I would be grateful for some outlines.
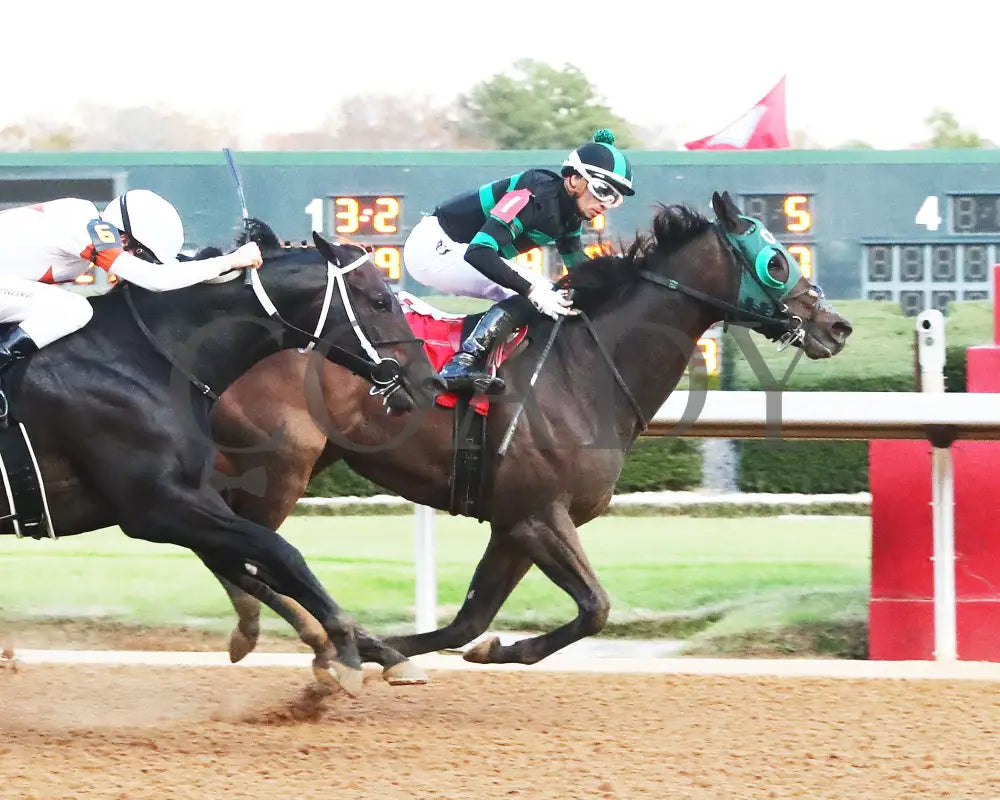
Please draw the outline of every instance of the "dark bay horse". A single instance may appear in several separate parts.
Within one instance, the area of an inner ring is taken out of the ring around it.
[[[469,661],[533,663],[581,638],[602,630],[610,604],[582,549],[576,528],[606,510],[629,448],[681,378],[704,331],[720,320],[754,328],[772,339],[782,338],[816,360],[839,353],[853,329],[825,300],[820,289],[801,277],[796,263],[759,221],[743,216],[727,194],[713,196],[715,223],[682,206],[661,206],[649,235],[640,237],[623,257],[601,256],[574,268],[564,280],[593,325],[571,317],[558,333],[505,457],[492,456],[493,492],[487,513],[492,535],[455,620],[437,632],[389,638],[386,643],[407,656],[461,646],[483,633],[515,586],[533,564],[572,597],[579,611],[573,620],[551,632],[503,647],[494,636],[465,655]],[[303,386],[305,363],[292,352],[259,363],[235,384],[215,410],[212,429],[218,443],[248,445],[283,423],[295,435],[268,452],[220,455],[216,465],[229,475],[265,467],[269,480],[261,497],[244,493],[232,499],[239,513],[275,528],[286,518],[314,474],[341,458],[359,473],[417,503],[447,510],[452,459],[452,411],[439,408],[404,419],[385,418],[367,397],[362,383],[330,364],[322,372],[325,406],[320,417],[301,390],[279,396],[269,386]],[[501,368],[510,399],[524,398],[553,326],[546,320],[532,325],[528,348]],[[238,594],[232,596],[240,621],[230,640],[230,656],[236,661],[253,647],[259,632],[256,601]],[[488,440],[496,448],[514,414],[513,403],[500,400],[489,411]],[[285,614],[317,652],[328,646],[321,628]]]
[[[157,294],[126,285],[92,301],[95,313],[89,326],[48,346],[20,366],[12,387],[13,411],[31,437],[44,480],[55,535],[77,534],[117,524],[130,537],[179,545],[193,551],[215,574],[242,591],[267,598],[269,591],[288,596],[317,620],[334,645],[314,667],[317,677],[357,693],[362,676],[356,637],[362,634],[313,575],[299,552],[270,528],[237,516],[211,482],[214,447],[208,434],[213,392],[219,394],[254,364],[284,348],[316,345],[311,362],[316,370],[324,361],[320,351],[362,373],[387,391],[372,401],[406,410],[431,404],[437,384],[434,371],[402,315],[398,301],[361,248],[332,244],[316,237],[316,249],[278,250],[268,228],[259,242],[265,261],[248,288],[240,271],[185,289]],[[362,344],[361,335],[387,359],[376,363]]]

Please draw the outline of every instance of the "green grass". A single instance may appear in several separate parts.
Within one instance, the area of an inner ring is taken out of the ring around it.
[[[799,604],[802,595],[863,598],[868,588],[870,524],[867,519],[781,519],[605,518],[590,523],[582,532],[585,548],[612,602],[611,635],[683,636],[727,620],[765,627],[831,615],[829,606]],[[130,540],[114,529],[54,541],[0,540],[0,621],[78,618],[159,626],[187,626],[222,632],[231,628],[231,610],[221,588],[195,557],[181,548]],[[402,517],[294,517],[280,531],[300,549],[331,593],[362,622],[382,631],[403,630],[411,626],[413,599],[413,519]],[[441,620],[446,622],[458,607],[487,538],[487,526],[441,514],[437,518],[439,609]],[[495,628],[549,628],[571,619],[575,610],[570,600],[534,568],[507,602]],[[284,634],[284,623],[266,611],[265,630]]]
[[[913,352],[916,317],[904,317],[898,304],[860,300],[840,300],[833,303],[835,309],[852,323],[854,330],[843,351],[834,358],[815,361],[800,357],[788,385],[792,388],[820,379],[835,383],[838,379],[877,378],[888,375],[913,375]],[[986,344],[992,341],[993,319],[992,305],[988,300],[951,303],[945,324],[946,345],[950,347]],[[774,344],[754,334],[752,339],[775,379],[781,379],[797,353],[791,349],[778,353]],[[761,388],[760,382],[741,352],[736,350],[734,385],[739,388],[754,389]],[[736,345],[728,337],[725,345]]]

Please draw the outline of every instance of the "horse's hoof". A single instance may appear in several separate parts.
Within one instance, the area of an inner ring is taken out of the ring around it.
[[[426,672],[421,668],[408,659],[383,670],[382,677],[386,682],[393,686],[404,685],[422,685],[428,683],[429,678]]]
[[[254,650],[257,642],[257,636],[250,637],[246,635],[237,628],[231,633],[229,640],[229,656],[232,663],[237,663]]]
[[[463,654],[463,659],[469,662],[484,664],[492,663],[491,654],[493,649],[500,646],[500,640],[495,635],[483,640]]]
[[[337,677],[327,669],[321,666],[314,661],[312,668],[313,674],[322,693],[327,695],[339,692],[342,688]]]
[[[352,697],[358,697],[362,692],[364,675],[362,670],[349,667],[337,661],[330,663],[328,668],[314,660],[312,669],[315,677],[321,684],[338,687]]]

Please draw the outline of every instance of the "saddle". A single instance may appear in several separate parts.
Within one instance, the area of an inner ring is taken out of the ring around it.
[[[436,398],[436,405],[453,410],[453,451],[449,511],[453,515],[472,516],[483,522],[489,485],[488,460],[484,459],[486,440],[486,423],[490,405],[489,397],[463,393],[443,393]],[[441,311],[408,292],[398,291],[398,298],[415,337],[423,339],[425,352],[435,370],[439,370],[458,352],[465,337],[475,325],[480,315],[461,315]],[[513,356],[527,336],[527,328],[519,328],[490,354],[486,366],[494,376],[501,364]]]

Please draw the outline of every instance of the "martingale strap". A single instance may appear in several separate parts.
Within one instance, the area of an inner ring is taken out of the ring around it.
[[[629,402],[639,424],[640,432],[645,431],[648,426],[648,422],[641,408],[620,372],[615,365],[611,355],[601,341],[589,317],[582,311],[579,315],[595,342],[599,351],[607,365],[617,384]]]

